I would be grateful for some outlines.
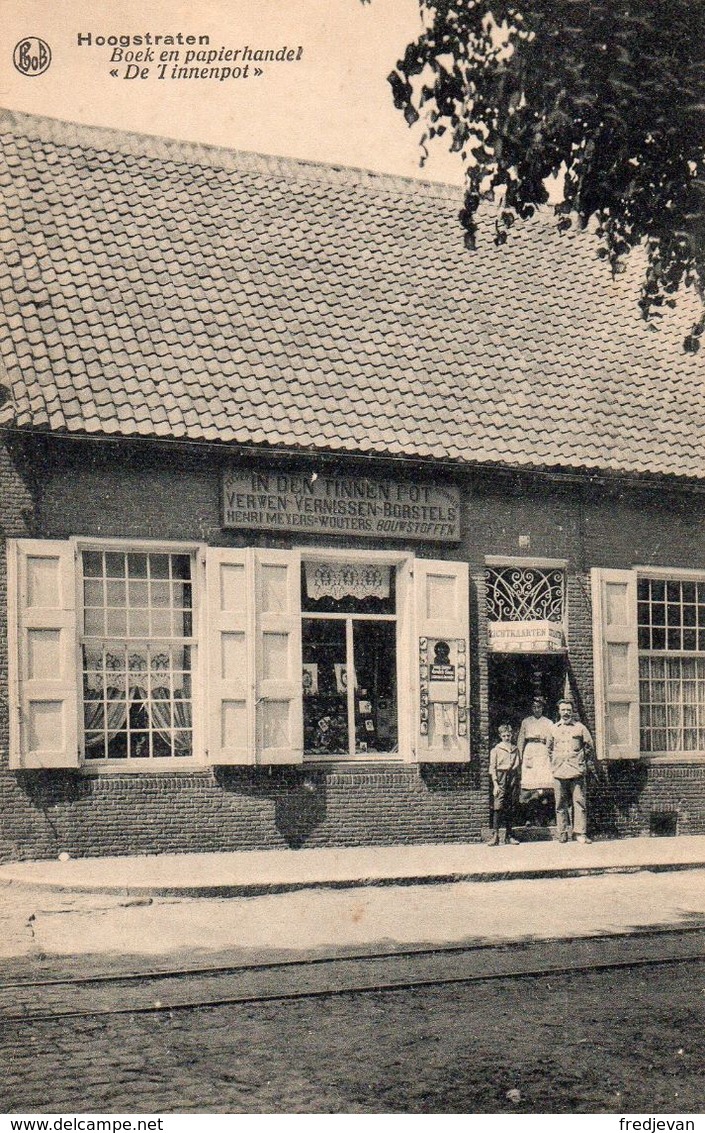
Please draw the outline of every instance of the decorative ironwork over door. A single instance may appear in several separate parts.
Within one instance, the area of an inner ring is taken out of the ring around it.
[[[489,567],[486,571],[486,609],[488,624],[490,650],[496,652],[556,653],[565,651],[564,618],[565,578],[563,569],[526,566]]]
[[[564,606],[564,572],[560,569],[546,569],[535,567],[499,567],[486,570],[487,618],[491,621],[540,621],[563,622]]]

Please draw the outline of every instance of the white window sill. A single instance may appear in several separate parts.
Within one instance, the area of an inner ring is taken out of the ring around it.
[[[686,764],[705,764],[705,752],[682,752],[674,753],[670,752],[658,753],[647,753],[641,752],[641,761],[653,765]]]
[[[344,769],[352,767],[369,766],[376,768],[389,765],[408,765],[409,761],[400,752],[386,753],[371,753],[360,753],[353,757],[342,754],[304,756],[302,767],[307,768],[319,767],[328,769],[337,768]]]
[[[86,760],[81,763],[79,770],[82,774],[89,775],[152,774],[174,774],[208,770],[210,765],[197,760],[192,757],[180,759],[170,758],[162,760],[133,760],[98,761]]]

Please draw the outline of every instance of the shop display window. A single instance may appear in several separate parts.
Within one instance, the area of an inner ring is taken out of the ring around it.
[[[305,563],[302,573],[302,675],[304,755],[309,758],[333,756],[349,757],[392,753],[398,751],[395,588],[393,569],[388,566]]]

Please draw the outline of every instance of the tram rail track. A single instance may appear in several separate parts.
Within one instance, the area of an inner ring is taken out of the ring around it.
[[[180,967],[173,970],[149,969],[119,973],[94,973],[83,976],[0,980],[0,1019],[6,1022],[31,1022],[87,1016],[170,1011],[232,1004],[331,996],[345,993],[387,991],[446,984],[503,979],[525,979],[615,968],[647,967],[705,960],[705,926],[692,926],[573,938],[427,947],[291,959],[213,967]]]

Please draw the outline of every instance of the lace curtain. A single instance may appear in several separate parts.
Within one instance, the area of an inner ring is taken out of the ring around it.
[[[652,657],[640,657],[640,689],[642,749],[646,751],[666,751],[671,752],[705,750],[705,658],[693,657]]]
[[[189,690],[183,688],[170,691],[170,676],[174,660],[178,661],[183,670],[186,664],[183,649],[149,656],[147,651],[130,651],[129,655],[86,651],[84,659],[84,721],[87,749],[103,746],[106,735],[108,742],[119,732],[126,728],[130,709],[135,703],[141,704],[148,714],[152,730],[170,747],[173,741],[175,754],[189,754],[191,745],[192,708]],[[185,685],[190,675],[188,670],[178,674]]]
[[[315,600],[328,597],[338,601],[346,597],[361,599],[372,597],[384,599],[390,596],[390,566],[367,564],[343,563],[325,563],[305,562],[305,575],[307,596]]]

